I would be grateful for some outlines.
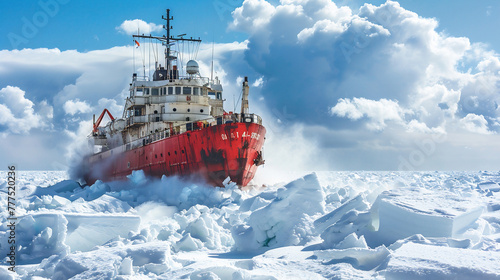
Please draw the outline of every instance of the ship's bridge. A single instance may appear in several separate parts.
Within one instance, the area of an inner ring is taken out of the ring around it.
[[[132,118],[128,122],[129,126],[133,124],[138,125],[149,122],[178,122],[202,120],[215,116],[223,114],[222,86],[218,80],[214,82],[210,83],[207,78],[185,78],[173,80],[143,81],[135,79],[132,82],[130,88],[130,96],[127,100],[124,113],[124,118]]]

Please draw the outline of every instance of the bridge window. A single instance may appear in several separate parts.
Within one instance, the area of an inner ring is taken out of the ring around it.
[[[191,95],[192,91],[192,88],[190,87],[183,87],[183,94],[187,95]]]
[[[173,93],[173,87],[168,87],[168,95],[172,95]]]
[[[144,93],[145,95],[149,95],[150,91],[150,89],[148,88],[144,88]]]
[[[194,90],[193,94],[196,95],[200,95],[200,88],[196,87],[192,89]]]
[[[217,96],[216,99],[220,99],[218,100],[222,99],[222,93],[221,92],[217,92]]]
[[[150,94],[155,95],[157,95],[155,96],[159,95],[159,89],[157,88],[152,88],[152,93]]]
[[[181,93],[181,87],[175,87],[175,93],[176,95],[180,95]]]

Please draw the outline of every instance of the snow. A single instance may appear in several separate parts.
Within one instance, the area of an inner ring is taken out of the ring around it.
[[[479,250],[468,250],[411,243],[411,241],[395,251],[391,256],[385,273],[386,279],[429,279],[429,277],[443,279],[496,279],[500,278],[500,268],[497,263],[500,258],[500,252],[485,251]]]
[[[82,189],[77,182],[68,179],[64,172],[34,171],[17,173],[16,273],[10,272],[6,257],[0,266],[0,279],[299,279],[500,279],[500,269],[497,264],[500,257],[500,172],[319,172],[289,175],[293,180],[240,190],[228,179],[224,182],[225,188],[217,188],[176,178],[147,179],[142,172],[134,172],[126,182],[98,182]],[[0,255],[7,256],[9,231],[6,210],[0,213]],[[7,205],[6,172],[0,172],[0,205]]]

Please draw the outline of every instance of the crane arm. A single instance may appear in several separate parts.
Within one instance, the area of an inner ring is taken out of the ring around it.
[[[105,108],[101,114],[100,115],[96,122],[94,122],[93,127],[93,133],[97,133],[98,132],[98,128],[105,114],[107,113],[112,121],[114,120],[114,118],[109,111]]]

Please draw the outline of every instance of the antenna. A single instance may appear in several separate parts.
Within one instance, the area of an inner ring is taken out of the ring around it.
[[[181,36],[174,37],[170,35],[170,31],[172,27],[169,22],[174,19],[170,15],[170,9],[166,9],[167,17],[162,16],[162,20],[166,20],[166,25],[163,25],[163,27],[166,31],[167,34],[162,36],[143,35],[133,35],[134,38],[141,38],[146,39],[144,38],[154,39],[162,42],[162,45],[166,46],[165,51],[165,67],[167,71],[167,75],[168,79],[172,79],[173,72],[172,61],[174,61],[178,58],[176,56],[171,54],[171,47],[177,42],[196,42],[201,43],[201,39],[185,38],[181,37],[186,35],[185,34],[179,35]]]
[[[167,14],[167,17],[162,16],[162,20],[163,19],[167,21],[166,29],[164,26],[164,30],[165,28],[167,32],[166,41],[166,46],[167,46],[165,54],[165,63],[167,71],[167,73],[169,73],[171,69],[170,60],[170,29],[172,29],[172,27],[170,25],[170,21],[173,20],[173,15],[171,18],[170,15],[170,9],[168,9],[166,10]]]
[[[212,43],[212,52],[211,67],[211,80],[213,83],[213,79],[214,65],[214,40]]]

